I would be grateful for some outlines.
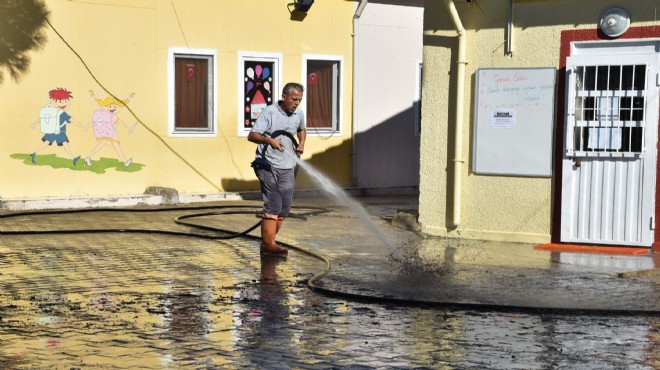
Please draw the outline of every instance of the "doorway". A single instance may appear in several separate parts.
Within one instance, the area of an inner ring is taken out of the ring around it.
[[[658,125],[659,60],[660,40],[655,39],[615,42],[576,42],[571,44],[571,55],[566,62],[566,108],[562,163],[561,242],[641,246],[652,246],[654,239],[655,217],[655,192]]]

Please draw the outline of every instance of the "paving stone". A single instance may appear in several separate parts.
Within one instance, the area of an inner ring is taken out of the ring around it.
[[[653,315],[556,314],[530,311],[515,312],[450,307],[396,304],[371,300],[361,301],[316,293],[307,287],[304,280],[323,270],[323,263],[293,250],[287,259],[261,259],[256,239],[213,240],[169,235],[122,233],[2,236],[0,244],[0,369],[63,369],[276,368],[315,369],[562,368],[628,368],[651,369],[660,367],[660,319]],[[396,210],[370,202],[376,221],[402,249],[379,248],[351,213],[333,206],[327,215],[287,220],[281,240],[324,253],[334,265],[324,284],[349,292],[425,298],[470,292],[477,295],[484,289],[474,285],[486,276],[509,276],[503,267],[479,264],[455,266],[451,275],[419,259],[425,245],[405,244],[418,237],[409,231],[390,228],[378,218]],[[115,212],[29,216],[30,221],[0,217],[0,230],[81,228],[136,228],[184,231],[193,229],[171,222],[181,211],[135,213]],[[581,290],[613,279],[596,271],[567,267],[564,272],[519,265],[515,271],[524,275],[502,280],[510,295],[528,295],[530,286],[560,286]],[[214,216],[196,220],[205,225],[252,225],[254,215]],[[627,285],[638,298],[658,288],[641,277],[613,283]],[[495,293],[481,296],[487,302],[498,302]],[[599,302],[604,300],[588,291],[584,298]],[[454,286],[441,285],[453,279]],[[465,241],[467,249],[477,247]]]

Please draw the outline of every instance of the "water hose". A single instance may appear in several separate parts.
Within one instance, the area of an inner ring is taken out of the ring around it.
[[[283,135],[288,137],[292,141],[294,149],[298,147],[298,142],[292,134],[287,131],[283,130],[277,130],[272,133],[268,136],[273,139],[279,136]],[[255,161],[256,162],[260,160],[267,162],[265,155],[267,150],[270,145],[266,144],[261,144],[263,146],[260,154],[257,148],[257,154],[258,156]],[[270,166],[270,163],[267,165]],[[253,166],[254,168],[254,161]],[[284,151],[284,149],[281,150]]]
[[[222,206],[172,207],[144,208],[104,208],[39,211],[29,211],[0,214],[0,220],[5,219],[21,217],[46,215],[77,214],[101,212],[119,212],[140,213],[178,211],[219,210],[190,214],[179,216],[174,219],[175,223],[196,229],[213,232],[209,234],[168,230],[136,228],[70,229],[44,230],[30,230],[0,231],[0,235],[37,235],[52,234],[56,235],[71,234],[122,233],[155,234],[190,237],[213,240],[224,240],[236,238],[244,238],[252,240],[260,240],[260,238],[248,234],[262,224],[261,219],[249,228],[239,232],[194,223],[184,220],[210,216],[235,215],[257,215],[262,206],[230,205]],[[315,283],[328,273],[331,267],[329,259],[321,254],[295,245],[278,241],[279,245],[302,253],[323,262],[324,268],[322,272],[315,274],[306,282],[311,290],[322,291]],[[328,208],[314,207],[303,207],[309,211],[302,213],[293,213],[288,216],[304,220],[310,216],[317,215],[329,212]],[[254,212],[245,210],[251,208],[256,210]]]
[[[178,216],[173,220],[176,224],[210,232],[205,234],[201,233],[167,230],[119,228],[86,229],[28,230],[0,231],[0,235],[20,235],[118,233],[157,234],[198,238],[212,240],[224,240],[236,238],[244,238],[257,241],[261,238],[248,234],[261,225],[261,220],[245,230],[238,232],[194,223],[186,220],[209,216],[236,215],[257,215],[262,206],[238,205],[217,205],[214,206],[138,208],[102,208],[41,211],[29,211],[0,214],[0,220],[26,216],[93,213],[98,212],[122,212],[137,213],[144,212],[195,211],[207,210],[207,212],[194,213]],[[307,280],[307,286],[311,290],[324,295],[349,300],[380,304],[387,303],[405,306],[465,309],[478,311],[523,312],[563,314],[633,315],[652,316],[660,316],[660,311],[609,309],[561,308],[556,307],[548,308],[527,306],[478,303],[435,301],[372,295],[353,293],[322,287],[318,283],[331,270],[331,263],[329,259],[321,254],[299,246],[278,241],[281,246],[294,250],[321,261],[324,265],[323,271],[315,274]],[[290,217],[305,220],[309,217],[330,212],[328,208],[305,206],[306,212],[298,213],[292,213]]]

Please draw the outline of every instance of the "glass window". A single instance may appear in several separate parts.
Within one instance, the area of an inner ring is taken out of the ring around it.
[[[642,153],[644,149],[644,141],[646,78],[647,65],[600,65],[596,66],[576,66],[574,70],[575,76],[575,125],[573,129],[572,145],[575,151],[582,152]]]
[[[215,51],[205,50],[196,51],[187,49],[170,49],[169,90],[169,128],[171,136],[214,136],[216,132],[215,70]]]
[[[310,57],[306,59],[306,87],[305,96],[303,100],[306,108],[306,121],[308,133],[321,132],[335,132],[340,131],[341,93],[341,81],[342,67],[340,59],[316,57]]]

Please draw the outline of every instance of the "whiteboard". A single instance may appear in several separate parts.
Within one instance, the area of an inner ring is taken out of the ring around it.
[[[552,150],[554,127],[556,70],[552,68],[533,68],[519,69],[490,68],[477,70],[474,96],[473,145],[472,167],[473,173],[503,175],[547,177],[552,176]]]

